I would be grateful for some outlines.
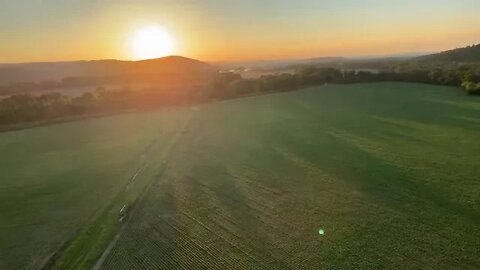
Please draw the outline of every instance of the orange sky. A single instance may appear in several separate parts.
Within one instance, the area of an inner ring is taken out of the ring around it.
[[[328,56],[386,55],[413,52],[428,52],[448,49],[480,42],[480,20],[476,11],[480,10],[480,1],[465,0],[451,1],[444,0],[402,1],[359,0],[331,1],[305,1],[269,0],[261,1],[167,0],[163,1],[143,0],[134,1],[92,0],[76,1],[46,0],[1,1],[0,7],[0,62],[53,61],[87,59],[135,59],[130,43],[137,32],[145,26],[159,25],[166,30],[174,41],[174,54],[210,61],[298,58]]]

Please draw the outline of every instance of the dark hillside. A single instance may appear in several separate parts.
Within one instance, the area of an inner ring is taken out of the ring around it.
[[[103,60],[89,61],[59,62],[32,63],[12,64],[0,65],[0,85],[22,82],[37,82],[51,80],[60,80],[66,77],[104,77],[119,76],[127,74],[171,74],[200,73],[213,71],[213,67],[203,62],[196,60],[179,56],[170,56],[156,59],[137,61]]]
[[[463,48],[459,48],[442,52],[435,54],[428,55],[415,58],[415,60],[421,61],[432,62],[461,62],[465,63],[480,62],[480,44],[476,44],[478,45],[468,46]]]

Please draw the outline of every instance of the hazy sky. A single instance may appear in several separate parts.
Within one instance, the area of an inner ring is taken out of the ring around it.
[[[0,62],[50,61],[84,59],[101,59],[105,58],[132,59],[131,40],[135,33],[144,26],[162,25],[174,40],[174,53],[203,60],[241,60],[295,58],[299,57],[375,55],[437,51],[480,42],[480,0],[289,0],[112,0],[0,0]]]

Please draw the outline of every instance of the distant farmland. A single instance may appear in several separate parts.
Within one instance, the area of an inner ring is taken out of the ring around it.
[[[0,134],[0,241],[0,269],[92,269],[152,269],[480,269],[480,100],[460,94],[454,88],[402,83],[377,83],[373,84],[329,85],[293,92],[239,99],[174,110],[122,115],[62,124]],[[127,220],[120,225],[117,220],[120,209],[128,204]]]

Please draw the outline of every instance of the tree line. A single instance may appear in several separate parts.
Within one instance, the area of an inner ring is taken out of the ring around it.
[[[164,106],[171,106],[235,98],[240,96],[297,90],[305,87],[331,83],[343,84],[369,82],[395,81],[424,83],[455,86],[461,86],[469,94],[480,94],[480,77],[475,70],[467,69],[422,69],[401,67],[394,70],[379,72],[372,72],[308,66],[297,69],[294,73],[287,73],[264,75],[255,79],[246,79],[237,73],[225,72],[206,78],[207,82],[205,84],[175,88],[146,87],[142,89],[134,90],[127,87],[114,89],[99,87],[93,92],[86,93],[75,97],[66,96],[59,93],[50,93],[36,96],[28,94],[19,94],[10,96],[0,101],[0,125],[7,125],[27,122],[51,120],[64,117],[88,115],[103,113],[111,113],[120,111],[158,108]]]
[[[319,85],[327,83],[347,84],[352,83],[381,82],[391,81],[424,83],[431,84],[463,87],[467,94],[480,94],[480,73],[467,68],[459,69],[428,69],[412,68],[392,69],[388,71],[375,72],[351,70],[343,70],[331,68],[307,66],[298,69],[293,73],[285,73],[274,75],[264,75],[257,79],[244,79],[239,74],[231,73],[221,74],[218,79],[213,82],[209,88],[211,96],[219,98],[230,98],[241,95],[266,92],[274,92],[289,91],[309,86]]]
[[[133,90],[128,87],[114,88],[108,89],[104,87],[97,87],[95,91],[84,93],[78,96],[67,96],[56,92],[39,95],[25,94],[19,94],[10,96],[0,100],[0,125],[8,125],[31,122],[45,121],[69,117],[75,117],[88,115],[105,114],[117,112],[144,109],[151,109],[163,106],[175,106],[192,103],[199,99],[193,94],[204,90],[196,87],[166,88],[145,87],[140,90]]]

